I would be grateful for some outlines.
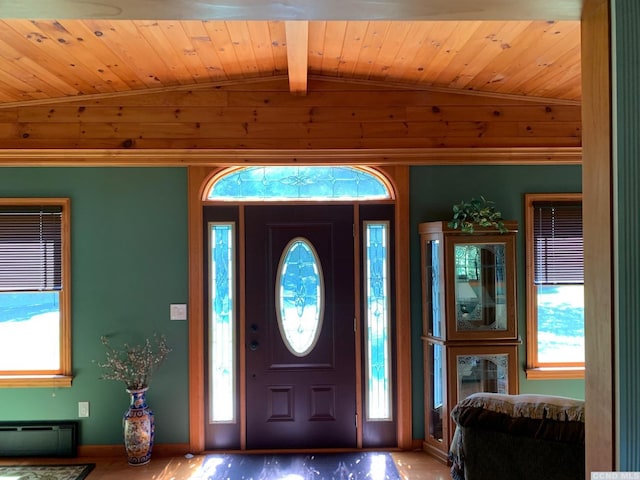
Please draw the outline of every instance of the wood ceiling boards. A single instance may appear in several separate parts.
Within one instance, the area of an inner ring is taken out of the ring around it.
[[[114,95],[168,88],[184,88],[289,75],[291,92],[305,94],[308,75],[352,81],[375,82],[399,86],[545,98],[574,103],[581,100],[580,55],[580,22],[573,20],[551,22],[542,20],[500,21],[293,21],[113,20],[112,19],[50,20],[6,19],[0,21],[0,104],[40,102],[90,95]]]

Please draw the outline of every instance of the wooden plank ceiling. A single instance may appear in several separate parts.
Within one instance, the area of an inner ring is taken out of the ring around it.
[[[571,104],[581,100],[580,48],[580,21],[292,21],[114,20],[110,19],[54,20],[0,19],[0,105],[42,103],[91,95],[117,95],[161,89],[188,88],[288,75],[291,93],[306,94],[308,75],[415,88],[461,90],[499,96],[511,95],[552,99]]]

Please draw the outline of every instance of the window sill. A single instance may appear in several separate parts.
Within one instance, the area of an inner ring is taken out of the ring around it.
[[[25,388],[34,387],[38,388],[55,387],[62,388],[71,387],[73,377],[66,375],[8,375],[4,376],[0,375],[0,388]]]
[[[583,379],[585,375],[585,367],[539,367],[537,368],[527,368],[525,373],[528,380],[541,380],[564,379]]]

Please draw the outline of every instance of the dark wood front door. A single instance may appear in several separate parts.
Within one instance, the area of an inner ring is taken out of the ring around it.
[[[246,443],[248,449],[348,447],[356,447],[356,383],[355,376],[353,207],[349,205],[279,205],[275,206],[247,206],[245,210],[246,248]],[[312,344],[301,352],[289,345],[278,316],[280,279],[278,273],[283,255],[297,238],[312,246],[319,264],[318,273],[324,296],[321,311],[321,327]]]

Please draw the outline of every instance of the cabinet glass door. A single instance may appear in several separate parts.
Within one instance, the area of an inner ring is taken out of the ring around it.
[[[455,309],[456,331],[471,331],[484,330],[503,331],[507,330],[508,318],[506,295],[507,288],[505,255],[506,247],[505,243],[456,243],[454,247],[455,277]]]
[[[429,410],[428,415],[429,420],[428,431],[428,437],[442,443],[445,434],[446,422],[444,421],[448,415],[445,399],[445,387],[446,383],[443,345],[430,343],[429,342],[427,351],[429,368],[429,383],[427,393],[428,397],[427,401]]]
[[[442,252],[442,242],[437,239],[429,239],[424,242],[422,256],[424,263],[423,273],[424,277],[423,280],[424,314],[425,318],[423,324],[425,330],[423,334],[439,338],[443,337],[443,307],[442,305],[444,297],[443,284],[443,276],[441,260]]]
[[[473,393],[481,392],[500,393],[505,394],[509,392],[509,369],[509,354],[494,354],[492,355],[457,355],[457,381],[458,401],[462,400]]]

